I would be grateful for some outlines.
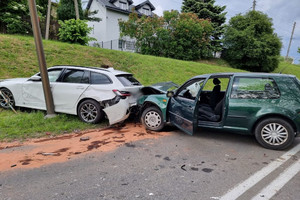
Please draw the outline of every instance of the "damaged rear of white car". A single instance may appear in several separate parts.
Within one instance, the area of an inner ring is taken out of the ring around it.
[[[128,117],[132,108],[136,105],[137,99],[141,94],[140,90],[143,86],[134,78],[132,74],[126,72],[115,70],[111,68],[106,69],[90,67],[68,66],[56,66],[48,69],[49,80],[54,102],[55,112],[60,113],[64,113],[78,115],[81,120],[88,123],[97,123],[103,119],[106,114],[110,124],[114,124],[124,120]],[[43,110],[46,110],[46,108],[40,75],[38,73],[30,78],[24,79],[15,79],[5,80],[0,82],[0,90],[4,96],[0,96],[0,106],[6,108],[13,106],[24,107]],[[9,102],[10,106],[7,105]]]

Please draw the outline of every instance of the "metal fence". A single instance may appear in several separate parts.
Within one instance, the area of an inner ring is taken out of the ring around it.
[[[132,40],[126,40],[118,39],[116,40],[112,40],[104,42],[92,42],[88,45],[95,47],[99,47],[100,48],[116,50],[125,51],[135,52],[136,50],[136,42]]]

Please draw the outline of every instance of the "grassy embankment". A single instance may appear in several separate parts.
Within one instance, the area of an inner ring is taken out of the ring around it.
[[[94,66],[100,66],[103,64],[111,66],[116,69],[130,72],[134,74],[137,79],[141,81],[144,85],[171,80],[179,84],[181,84],[191,77],[200,74],[219,72],[232,72],[243,71],[224,66],[223,63],[218,61],[214,64],[202,62],[190,62],[158,57],[141,55],[137,54],[76,45],[52,41],[44,41],[44,49],[48,67],[55,65],[71,65]],[[20,113],[17,116],[10,111],[0,109],[0,141],[32,137],[39,137],[44,136],[48,131],[52,134],[57,134],[90,128],[96,128],[105,126],[105,124],[91,125],[86,124],[79,121],[76,116],[64,115],[60,114],[57,118],[44,120],[42,112],[30,113]],[[33,37],[5,35],[0,35],[0,79],[19,77],[29,77],[39,71]],[[294,74],[300,77],[300,68],[293,65],[289,65],[284,72]],[[285,67],[282,63],[278,71]]]

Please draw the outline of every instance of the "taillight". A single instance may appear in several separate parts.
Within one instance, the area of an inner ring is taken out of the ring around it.
[[[130,92],[124,91],[120,91],[116,89],[114,89],[113,92],[118,96],[124,97],[131,96]]]

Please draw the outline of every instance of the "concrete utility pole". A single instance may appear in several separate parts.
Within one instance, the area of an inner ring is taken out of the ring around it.
[[[50,24],[51,12],[51,0],[48,0],[48,4],[47,17],[46,28],[45,39],[48,40],[49,36],[49,28]]]
[[[286,57],[285,58],[286,61],[288,58],[289,53],[292,41],[294,32],[296,26],[296,22],[294,22],[294,23],[291,36],[289,43],[289,44]]]
[[[75,10],[76,16],[76,20],[80,19],[79,16],[78,2],[77,0],[74,0]]]
[[[253,0],[253,11],[255,11],[256,7],[256,0]]]
[[[32,28],[34,35],[35,43],[37,54],[39,65],[43,88],[47,111],[47,116],[45,117],[51,117],[55,115],[54,108],[54,106],[52,94],[50,87],[49,80],[46,63],[44,52],[40,28],[38,19],[35,0],[28,0],[28,1],[30,12],[32,27]]]

